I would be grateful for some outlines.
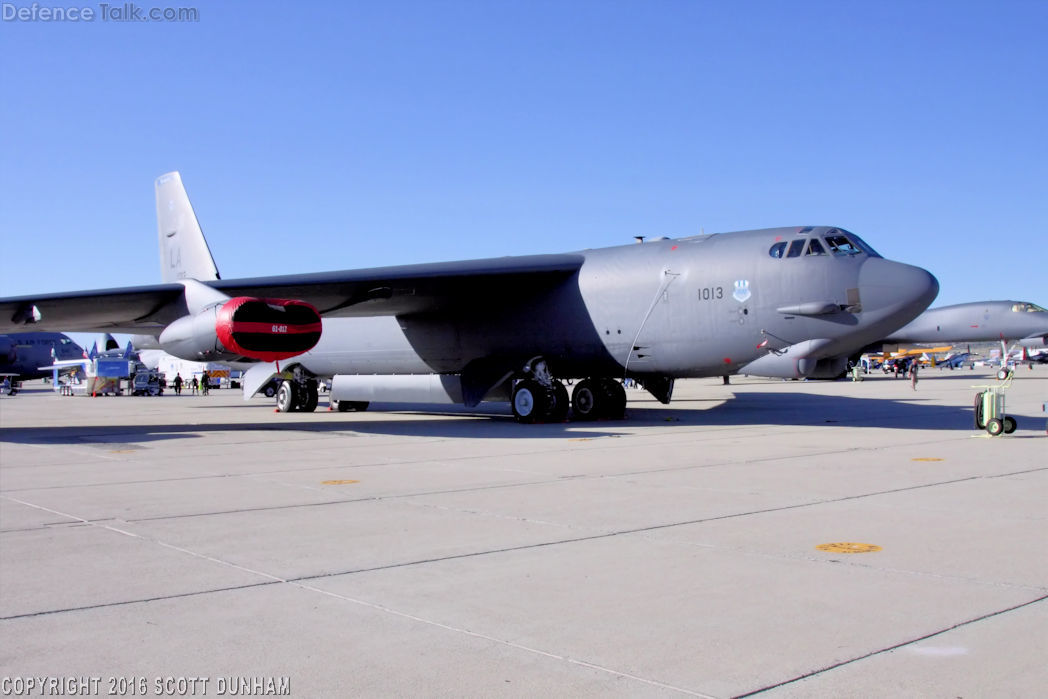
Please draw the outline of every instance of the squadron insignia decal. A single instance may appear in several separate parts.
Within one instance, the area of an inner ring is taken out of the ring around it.
[[[742,304],[751,297],[751,293],[749,287],[751,283],[747,280],[735,280],[734,285],[733,297]]]

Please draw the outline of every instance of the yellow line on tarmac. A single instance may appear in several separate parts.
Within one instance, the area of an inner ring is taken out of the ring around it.
[[[814,548],[831,553],[844,553],[848,554],[876,552],[883,549],[879,546],[872,544],[852,542],[837,542],[833,543],[820,544]]]

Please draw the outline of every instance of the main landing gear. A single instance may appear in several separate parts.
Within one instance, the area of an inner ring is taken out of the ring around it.
[[[283,380],[277,389],[276,396],[276,407],[279,412],[312,412],[316,410],[319,401],[318,392],[318,384],[315,378],[309,377],[304,374],[300,367],[296,367],[293,372],[292,378]]]
[[[602,377],[582,380],[573,388],[572,403],[575,418],[579,420],[612,419],[623,419],[626,405],[626,394],[622,384],[612,378]]]
[[[545,362],[540,359],[531,361],[525,367],[525,378],[517,382],[512,391],[511,404],[514,416],[519,423],[562,422],[567,418],[569,407],[573,409],[575,419],[582,421],[601,419],[623,419],[627,394],[619,381],[605,377],[584,379],[575,386],[569,403],[568,391],[562,382],[552,377]]]

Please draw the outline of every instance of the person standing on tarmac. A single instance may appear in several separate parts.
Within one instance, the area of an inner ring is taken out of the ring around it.
[[[202,374],[201,381],[201,389],[202,395],[207,396],[209,394],[210,383],[209,376],[206,372]]]
[[[176,395],[181,395],[181,392],[183,384],[183,380],[179,373],[176,373],[176,376],[173,382],[174,388]]]
[[[919,361],[915,360],[912,363],[910,370],[911,386],[915,392],[918,379],[918,373]]]

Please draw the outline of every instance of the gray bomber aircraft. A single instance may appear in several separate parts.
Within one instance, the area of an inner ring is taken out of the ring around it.
[[[1048,342],[1048,310],[1032,303],[1007,300],[994,301],[984,301],[952,305],[927,310],[905,326],[891,333],[886,342],[949,343],[994,341],[1019,342],[1027,347],[1044,347]]]
[[[572,408],[576,419],[622,418],[626,399],[619,378],[634,378],[661,402],[670,402],[675,378],[750,374],[789,378],[834,376],[844,371],[847,357],[915,318],[937,296],[938,281],[924,269],[884,259],[859,237],[840,228],[804,226],[696,236],[563,254],[498,258],[232,280],[220,279],[177,171],[157,178],[156,191],[163,285],[0,298],[0,328],[25,326],[145,334],[159,347],[185,360],[253,363],[243,379],[246,399],[277,375],[284,378],[277,395],[278,409],[313,411],[317,405],[317,378],[331,378],[331,398],[341,410],[366,408],[369,402],[453,402],[473,406],[484,400],[509,401],[519,422],[561,421]],[[577,379],[569,400],[565,379]]]

